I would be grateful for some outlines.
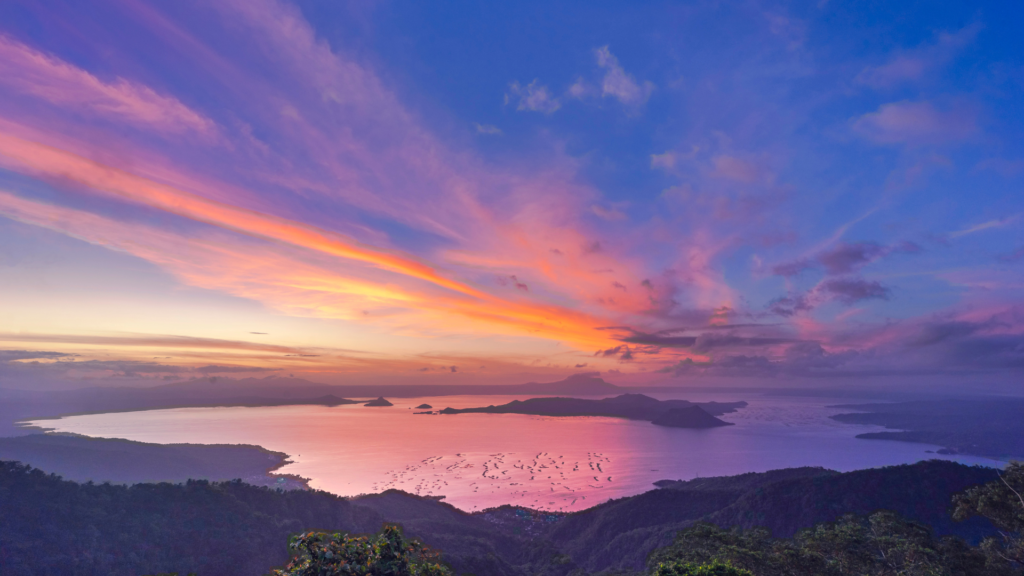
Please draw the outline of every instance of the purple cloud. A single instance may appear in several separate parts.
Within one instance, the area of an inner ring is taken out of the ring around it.
[[[770,311],[780,316],[789,317],[796,315],[798,313],[812,310],[814,306],[810,302],[806,294],[796,294],[777,298],[771,301],[768,306]]]
[[[901,82],[920,79],[930,64],[923,58],[917,56],[901,55],[883,65],[865,68],[856,78],[857,82],[877,88],[889,87]]]
[[[768,303],[767,307],[770,312],[783,317],[791,317],[803,312],[809,312],[821,304],[831,301],[836,301],[849,305],[865,300],[878,299],[887,300],[891,295],[891,289],[876,281],[870,281],[855,277],[828,278],[814,288],[803,293],[794,293],[774,299]]]
[[[888,299],[891,292],[888,288],[875,281],[868,281],[857,278],[838,278],[826,280],[819,286],[819,290],[832,296],[843,303],[852,304],[862,300],[877,299]]]
[[[0,363],[22,360],[56,359],[74,356],[74,354],[69,354],[51,351],[38,351],[16,350],[0,350]]]
[[[781,375],[810,376],[849,375],[849,371],[843,368],[861,355],[855,351],[847,351],[831,353],[815,342],[798,342],[788,347],[780,356],[772,357],[761,355],[729,355],[716,358],[709,362],[696,362],[691,359],[687,359],[659,371],[677,376],[699,374],[708,376],[731,377],[752,377],[769,378]]]
[[[509,92],[505,97],[506,105],[512,96],[518,97],[517,110],[522,111],[535,111],[550,114],[558,110],[561,106],[559,100],[553,96],[547,86],[539,85],[539,78],[524,86],[517,81],[509,84]]]
[[[926,44],[914,49],[896,54],[885,63],[880,65],[867,67],[858,74],[855,80],[859,83],[878,89],[891,88],[897,85],[922,79],[929,71],[938,67],[949,60],[962,48],[973,41],[981,27],[976,22],[953,33],[946,32],[939,34],[935,42]]]
[[[1024,368],[1024,334],[1021,330],[1020,310],[1013,310],[1008,314],[1004,314],[981,321],[947,320],[926,323],[911,336],[906,349],[920,355],[919,361],[931,365],[971,370],[1012,369]]]
[[[523,282],[519,281],[516,275],[511,275],[507,276],[501,276],[497,277],[497,282],[502,286],[507,286],[511,283],[516,289],[528,292],[529,288],[527,284]]]
[[[841,243],[834,248],[820,254],[817,259],[825,269],[826,273],[832,275],[849,273],[879,258],[888,253],[889,249],[872,242],[860,242],[851,244]]]
[[[939,322],[927,324],[921,328],[920,332],[908,343],[914,346],[928,346],[936,344],[952,339],[962,338],[975,333],[984,327],[981,323],[958,321],[949,321],[947,322]]]
[[[233,365],[210,365],[196,368],[196,371],[205,374],[230,373],[264,372],[267,371],[277,371],[277,369],[247,366]],[[138,367],[135,372],[163,371],[165,370],[144,370]]]
[[[998,261],[1007,263],[1014,262],[1024,259],[1024,246],[1021,246],[1014,251],[1008,254],[997,256]]]
[[[852,128],[854,132],[867,139],[880,144],[899,144],[924,145],[961,141],[973,137],[978,131],[974,112],[964,107],[956,109],[940,110],[928,101],[918,102],[901,101],[882,105],[876,112],[867,113],[853,121]]]
[[[773,274],[785,277],[791,277],[796,276],[808,269],[816,267],[813,261],[806,259],[801,259],[794,261],[777,265],[772,268]]]
[[[923,251],[922,247],[915,243],[908,241],[904,241],[888,247],[874,242],[839,243],[835,247],[819,253],[812,259],[804,258],[776,265],[772,269],[773,274],[786,277],[796,276],[809,269],[816,268],[820,264],[828,275],[837,275],[851,273],[870,263],[880,259],[890,254],[899,253],[913,254]]]
[[[603,350],[599,350],[593,355],[604,357],[609,357],[619,353],[623,350],[624,346],[620,345],[615,347]]]
[[[698,336],[684,335],[673,335],[679,333],[679,330],[670,330],[651,334],[633,331],[633,335],[621,339],[625,342],[650,346],[670,348],[691,348],[695,350],[706,351],[714,349],[737,347],[755,347],[772,346],[794,342],[791,338],[751,336],[741,336],[733,334],[709,332],[704,332]]]

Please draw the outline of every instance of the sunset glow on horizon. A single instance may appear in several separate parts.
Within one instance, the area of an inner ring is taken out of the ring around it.
[[[836,2],[785,5],[690,3],[564,7],[540,3],[494,6],[263,0],[77,3],[48,1],[0,6],[0,378],[2,387],[50,389],[83,382],[174,381],[197,377],[295,376],[323,382],[512,383],[597,371],[617,382],[680,385],[749,379],[783,384],[917,377],[933,384],[1006,386],[1020,381],[1024,353],[1024,52],[1009,2],[939,8],[906,3],[860,11]]]

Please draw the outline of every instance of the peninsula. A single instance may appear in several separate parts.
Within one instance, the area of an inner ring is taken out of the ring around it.
[[[879,425],[890,430],[860,433],[856,438],[923,443],[942,446],[937,452],[943,454],[969,454],[1005,460],[1024,458],[1024,397],[990,397],[985,398],[964,398],[906,402],[838,405],[832,407],[858,411],[833,415],[832,419],[845,423]]]
[[[747,402],[716,402],[696,403],[684,400],[669,400],[661,401],[642,394],[623,394],[618,396],[596,400],[557,397],[551,398],[534,398],[523,401],[516,400],[503,405],[461,409],[445,408],[440,414],[483,413],[504,414],[508,413],[551,416],[602,416],[651,421],[658,425],[689,428],[706,428],[724,426],[731,424],[714,417],[735,411],[746,406]]]

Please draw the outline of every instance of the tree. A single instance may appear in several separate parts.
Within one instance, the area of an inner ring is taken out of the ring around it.
[[[772,538],[767,530],[759,528],[750,530],[730,529],[726,530],[709,523],[699,523],[677,533],[674,543],[651,553],[647,563],[654,574],[660,565],[695,565],[723,563],[759,576],[818,576],[827,573],[820,558],[810,554],[798,546],[791,540]]]
[[[987,538],[981,543],[981,549],[986,556],[989,568],[992,572],[1003,571],[1013,574],[1024,574],[1024,462],[1010,462],[997,480],[983,485],[972,488],[954,498],[954,518],[961,520],[977,515],[987,517],[1000,531],[1000,536]]]
[[[672,562],[659,564],[654,572],[654,576],[753,576],[753,574],[749,571],[732,566],[731,564],[715,561],[709,564],[701,564]]]
[[[752,574],[759,576],[1002,576],[1003,572],[990,570],[982,554],[955,538],[936,540],[927,527],[907,520],[891,512],[878,512],[866,518],[849,515],[834,523],[820,524],[789,539],[774,539],[763,529],[746,530],[724,530],[709,524],[699,524],[679,532],[673,544],[652,553],[648,563],[654,576],[720,576],[716,571],[693,571],[703,566],[723,565],[742,572],[722,572],[721,575]]]
[[[354,537],[338,533],[310,532],[293,537],[289,547],[297,554],[284,569],[274,571],[272,576],[452,576],[451,570],[440,562],[440,554],[415,540],[407,540],[398,526],[385,524],[382,531],[375,535]]]

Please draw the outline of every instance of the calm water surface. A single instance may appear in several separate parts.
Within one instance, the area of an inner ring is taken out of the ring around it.
[[[648,491],[655,480],[719,476],[800,466],[818,466],[843,471],[941,458],[972,464],[999,465],[986,458],[930,454],[936,447],[921,444],[855,439],[855,435],[878,427],[840,424],[827,416],[844,411],[825,407],[844,401],[820,398],[728,397],[689,394],[684,397],[694,401],[746,399],[751,406],[721,417],[736,426],[702,430],[664,428],[646,422],[600,417],[559,418],[506,414],[413,415],[412,407],[425,402],[439,409],[448,406],[459,408],[501,404],[520,397],[476,396],[394,399],[394,407],[374,408],[355,405],[333,407],[303,406],[252,408],[194,408],[78,416],[36,421],[35,425],[91,436],[159,443],[252,444],[291,455],[293,462],[279,471],[311,478],[311,486],[345,496],[396,488],[423,495],[446,495],[445,501],[469,512],[508,503],[542,509],[567,511],[584,509],[604,501]]]

